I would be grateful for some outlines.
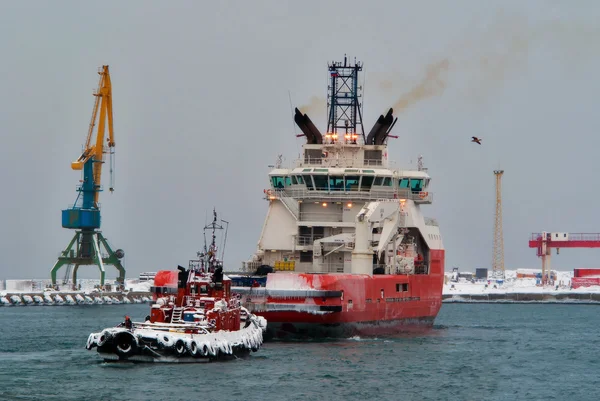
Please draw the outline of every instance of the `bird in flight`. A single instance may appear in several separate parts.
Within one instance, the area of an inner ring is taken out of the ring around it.
[[[481,144],[481,140],[483,139],[473,136],[472,139],[471,143],[472,142],[474,142],[479,144],[480,146]]]

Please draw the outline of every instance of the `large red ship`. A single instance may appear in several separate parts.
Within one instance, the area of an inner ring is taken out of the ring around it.
[[[388,159],[388,141],[396,121],[392,109],[380,116],[366,136],[362,122],[361,99],[358,74],[362,69],[362,63],[349,63],[345,56],[344,61],[328,64],[329,77],[327,110],[328,120],[324,135],[307,115],[296,108],[294,119],[306,139],[300,159],[286,167],[281,156],[269,174],[270,188],[264,190],[269,207],[256,252],[243,266],[244,274],[234,278],[235,292],[242,293],[244,307],[268,320],[267,337],[321,337],[393,335],[406,330],[431,326],[441,306],[444,265],[444,249],[437,221],[422,215],[421,207],[432,203],[430,178],[420,156],[413,168],[397,168]]]

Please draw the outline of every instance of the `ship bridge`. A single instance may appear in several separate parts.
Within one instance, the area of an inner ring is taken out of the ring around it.
[[[395,199],[409,199],[419,204],[432,204],[432,195],[429,191],[430,178],[426,171],[412,170],[399,170],[380,167],[364,166],[360,168],[354,167],[333,167],[304,165],[300,167],[285,169],[274,169],[269,174],[271,188],[266,192],[268,200],[284,197],[290,197],[300,201],[312,199],[333,200],[360,200]]]

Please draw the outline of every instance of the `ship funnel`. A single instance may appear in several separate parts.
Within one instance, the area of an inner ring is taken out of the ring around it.
[[[295,108],[295,113],[294,120],[298,126],[302,131],[306,137],[308,144],[322,144],[323,142],[322,135],[307,115],[302,113],[298,108]]]
[[[393,110],[394,109],[390,108],[385,116],[384,115],[380,115],[367,137],[366,144],[371,145],[383,145],[391,129],[398,119],[394,120],[393,114]]]

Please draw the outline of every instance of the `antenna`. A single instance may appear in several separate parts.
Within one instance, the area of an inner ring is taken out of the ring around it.
[[[221,218],[221,222],[226,224],[224,240],[223,245],[221,257],[221,260],[225,261],[224,260],[224,255],[226,243],[227,237],[228,228],[229,222],[222,219]]]

